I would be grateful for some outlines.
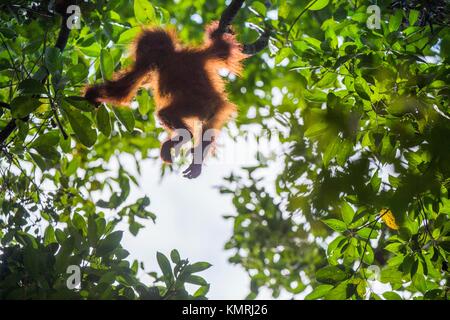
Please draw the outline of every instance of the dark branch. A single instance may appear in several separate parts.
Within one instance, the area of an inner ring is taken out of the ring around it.
[[[249,44],[244,44],[243,47],[243,51],[244,53],[249,55],[253,55],[261,51],[265,48],[267,47],[270,36],[270,32],[266,29],[263,34],[254,42]]]
[[[228,27],[232,22],[245,0],[233,0],[230,4],[224,11],[221,16],[219,24],[219,26],[216,32],[219,34],[222,34],[227,32]]]
[[[67,26],[67,21],[69,17],[69,15],[65,14],[62,18],[60,30],[57,41],[55,45],[56,48],[60,49],[61,53],[64,50],[68,40],[70,34],[70,30]]]
[[[228,27],[230,25],[240,9],[245,0],[233,0],[230,4],[224,11],[221,16],[218,29],[216,30],[216,34],[222,34],[230,31]],[[263,50],[267,46],[270,35],[268,30],[264,30],[266,31],[254,42],[250,44],[244,44],[243,48],[243,52],[247,54],[252,55],[257,53]],[[270,7],[270,1],[266,1],[266,7]]]
[[[68,136],[58,116],[58,114],[55,108],[51,108],[53,109],[53,113],[56,120],[56,122],[63,136],[64,140],[67,140],[68,138]]]
[[[309,3],[308,4],[300,13],[294,20],[291,24],[290,28],[289,28],[286,36],[286,40],[288,40],[291,32],[293,28],[297,22],[305,12],[307,12],[308,9],[315,4],[318,0],[316,0]],[[355,5],[356,7],[356,3],[355,1]]]
[[[0,144],[4,144],[3,143],[12,133],[15,130],[16,126],[15,119],[12,119],[3,129],[0,133]]]
[[[10,105],[8,103],[2,102],[0,100],[0,107],[8,109],[10,109]]]

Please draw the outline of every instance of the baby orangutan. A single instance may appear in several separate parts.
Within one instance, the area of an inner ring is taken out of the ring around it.
[[[184,47],[180,45],[173,31],[158,28],[146,29],[136,38],[132,51],[134,62],[130,69],[116,75],[115,80],[87,87],[84,98],[95,104],[104,102],[119,105],[129,105],[139,88],[148,86],[152,89],[157,110],[157,116],[163,126],[169,133],[169,139],[162,144],[160,153],[162,160],[168,163],[172,163],[171,148],[178,149],[181,145],[194,137],[197,142],[192,150],[193,154],[192,164],[183,172],[186,178],[195,178],[200,175],[203,161],[210,146],[217,138],[217,134],[225,123],[236,110],[236,106],[228,101],[224,86],[224,80],[218,73],[219,68],[225,68],[239,75],[242,69],[241,62],[248,56],[242,52],[242,47],[233,33],[217,33],[219,22],[213,22],[206,28],[204,44],[198,47]],[[194,123],[199,123],[201,128],[200,133],[195,132]],[[188,131],[189,138],[185,139],[181,134]]]

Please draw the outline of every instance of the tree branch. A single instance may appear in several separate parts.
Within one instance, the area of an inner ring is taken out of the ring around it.
[[[0,133],[0,144],[3,144],[6,139],[10,136],[15,129],[16,127],[15,119],[12,119],[3,129]]]
[[[60,29],[60,30],[57,41],[55,45],[56,48],[60,49],[61,52],[64,51],[66,45],[71,31],[67,26],[67,21],[70,15],[66,14],[62,17],[62,19]]]
[[[265,48],[267,47],[270,36],[270,34],[269,30],[265,30],[263,34],[254,42],[249,44],[244,44],[243,47],[243,51],[244,53],[249,55],[253,55],[261,51]]]
[[[227,32],[227,28],[232,22],[245,0],[233,0],[230,4],[224,11],[221,16],[218,29],[215,31],[219,34],[222,34]]]
[[[10,109],[10,105],[7,103],[0,101],[0,106],[1,108]]]
[[[232,22],[240,9],[245,0],[233,0],[230,4],[224,11],[221,16],[218,29],[215,32],[220,35],[229,31],[228,27]],[[254,42],[250,44],[243,44],[243,52],[250,55],[256,54],[262,50],[267,47],[270,34],[269,30],[266,29],[262,35]],[[266,7],[270,8],[270,1],[266,2]]]

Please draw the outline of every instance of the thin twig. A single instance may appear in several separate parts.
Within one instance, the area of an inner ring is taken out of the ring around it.
[[[373,221],[368,224],[374,223],[369,234],[363,250],[360,263],[358,267],[355,271],[356,272],[359,270],[363,263],[363,261],[367,247],[368,243],[370,242],[370,238],[372,233],[373,232],[376,225],[376,222],[378,222],[380,218],[381,218],[390,211],[388,210],[390,209],[385,209],[383,213],[380,215]],[[364,270],[363,272],[364,276],[365,276]]]
[[[67,140],[68,136],[65,130],[60,121],[54,101],[51,96],[50,86],[48,82],[47,85],[47,92],[50,103],[51,109],[57,124],[63,136],[64,140]]]
[[[297,22],[300,18],[311,6],[315,4],[318,0],[315,0],[303,9],[301,13],[295,18],[290,27],[288,31],[286,36],[286,40],[290,39],[289,38],[290,33]]]
[[[19,79],[20,81],[19,71],[15,63],[11,53],[8,46],[7,45],[4,39],[3,40],[3,35],[0,35],[0,40],[1,38],[2,43],[6,50],[11,61],[11,64],[16,74],[18,80]]]

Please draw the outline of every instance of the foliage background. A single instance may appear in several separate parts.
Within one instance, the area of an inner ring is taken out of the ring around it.
[[[447,299],[448,291],[450,151],[447,140],[450,135],[448,1],[385,1],[381,7],[381,29],[372,30],[367,27],[369,1],[316,1],[272,1],[269,11],[262,2],[248,0],[233,23],[242,42],[251,42],[259,35],[251,26],[267,27],[271,33],[270,46],[263,52],[248,59],[243,77],[230,79],[229,89],[232,100],[241,108],[235,123],[241,134],[251,131],[255,136],[269,135],[282,143],[272,159],[256,154],[259,165],[245,168],[246,174],[226,177],[220,191],[232,195],[236,213],[227,217],[234,223],[233,235],[224,246],[232,255],[229,262],[243,266],[251,279],[248,298],[255,298],[262,287],[269,288],[275,298],[283,291],[309,299],[396,299],[403,298]],[[131,109],[108,106],[95,109],[79,98],[83,85],[111,78],[114,71],[128,65],[127,45],[143,24],[175,24],[183,41],[200,43],[204,23],[218,18],[226,5],[221,1],[111,1],[80,2],[82,17],[80,30],[72,30],[63,53],[54,47],[60,31],[60,16],[51,9],[51,1],[1,4],[0,92],[2,133],[13,118],[17,129],[1,144],[0,298],[129,298],[204,298],[210,285],[195,273],[208,269],[208,262],[190,263],[173,250],[168,258],[159,252],[157,260],[163,275],[148,271],[142,263],[127,260],[128,253],[120,244],[123,234],[116,229],[119,222],[126,221],[135,236],[143,226],[142,219],[155,220],[155,214],[147,210],[152,194],[133,203],[128,203],[130,184],[138,184],[138,179],[120,164],[116,170],[106,164],[128,154],[135,158],[138,169],[141,159],[156,159],[162,132],[154,120],[151,93],[142,89]],[[81,289],[67,290],[65,269],[72,264],[82,266]],[[284,161],[284,168],[273,185],[259,177],[273,165],[275,159]],[[373,292],[370,277],[374,270],[372,266],[381,268],[377,279],[391,288],[380,296]],[[141,267],[155,278],[154,284],[142,283],[136,275]],[[199,290],[185,291],[185,283],[195,283]],[[163,178],[172,169],[161,167]]]

